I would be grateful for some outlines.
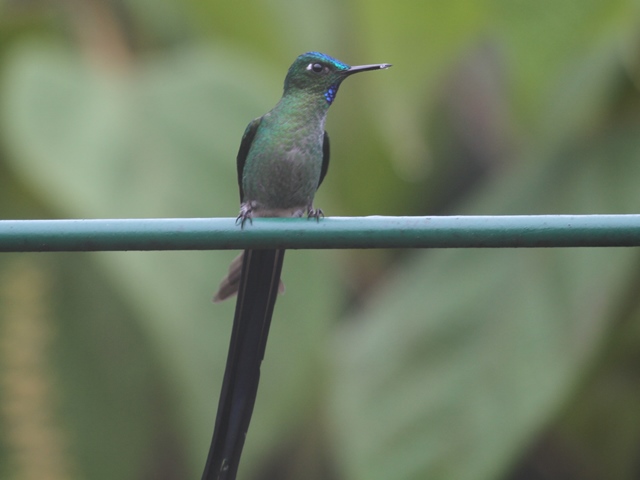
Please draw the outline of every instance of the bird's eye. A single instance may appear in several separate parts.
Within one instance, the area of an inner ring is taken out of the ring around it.
[[[311,70],[316,73],[321,73],[324,69],[323,65],[319,63],[313,63],[315,64],[311,64],[306,68],[309,70]]]

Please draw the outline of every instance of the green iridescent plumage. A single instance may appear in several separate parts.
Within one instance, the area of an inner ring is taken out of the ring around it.
[[[268,113],[252,121],[245,130],[237,156],[237,169],[241,206],[238,220],[241,225],[255,217],[300,217],[306,214],[317,219],[323,215],[322,210],[314,208],[313,199],[328,170],[330,154],[329,137],[324,129],[327,112],[334,100],[340,85],[345,78],[357,72],[389,68],[390,64],[377,64],[351,67],[325,54],[317,52],[308,52],[298,57],[290,67],[285,79],[283,96],[275,107]],[[237,292],[240,277],[241,261],[235,261],[214,297],[214,301],[224,300]]]
[[[341,83],[347,76],[362,71],[387,68],[387,64],[351,67],[327,55],[316,52],[309,52],[298,57],[289,70],[285,80],[283,96],[276,106],[268,113],[250,123],[244,134],[237,160],[239,185],[242,205],[239,219],[243,222],[255,216],[301,216],[305,213],[317,217],[322,213],[313,208],[313,198],[328,169],[329,159],[329,140],[324,128],[327,113]]]

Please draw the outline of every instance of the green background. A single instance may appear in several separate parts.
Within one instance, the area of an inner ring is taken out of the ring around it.
[[[332,165],[315,203],[329,215],[539,214],[637,213],[640,206],[640,2],[630,0],[272,1],[137,0],[0,0],[0,218],[120,218],[236,216],[238,209],[235,156],[245,125],[278,102],[286,69],[298,54],[317,49],[350,64],[393,63],[393,69],[355,77],[344,82],[326,124],[332,140]],[[238,478],[242,479],[417,480],[421,479],[584,480],[640,478],[640,259],[636,249],[469,250],[424,251],[288,251],[282,277],[289,287],[276,306],[257,403]],[[214,306],[209,299],[236,252],[156,252],[152,253],[8,254],[0,255],[0,479],[199,479],[210,441],[230,332],[234,301]]]

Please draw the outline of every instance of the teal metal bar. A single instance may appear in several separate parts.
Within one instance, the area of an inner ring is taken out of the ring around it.
[[[532,247],[603,247],[640,246],[640,215],[545,215],[535,216],[361,217],[331,217],[318,221],[286,218],[256,219],[242,230],[232,218],[71,220],[0,220],[0,252],[197,250],[265,248],[308,249],[382,248],[509,248]]]

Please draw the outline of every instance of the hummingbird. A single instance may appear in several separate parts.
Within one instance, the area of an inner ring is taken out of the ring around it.
[[[319,221],[325,214],[313,205],[315,193],[327,174],[330,156],[329,137],[325,130],[325,119],[342,82],[355,73],[389,68],[390,64],[351,66],[323,53],[309,52],[298,56],[287,72],[282,98],[271,111],[249,123],[244,132],[237,156],[237,175],[240,197],[240,211],[236,221],[242,229],[256,217],[308,217]],[[257,393],[260,371],[272,315],[278,293],[284,290],[280,277],[285,250],[246,250],[233,261],[214,298],[215,303],[238,294],[230,345],[211,446],[202,480],[234,480]]]
[[[329,108],[335,100],[339,86],[349,76],[360,72],[390,68],[391,64],[379,64],[350,66],[325,54],[317,52],[309,52],[299,56],[290,67],[284,83],[284,91],[281,99],[271,111],[249,123],[245,130],[237,156],[237,174],[241,206],[237,220],[242,227],[254,217],[301,217],[306,214],[310,218],[320,219],[324,215],[322,210],[314,208],[313,200],[317,190],[327,174],[330,156],[329,136],[325,130],[325,121]],[[237,293],[242,265],[241,256],[232,261],[229,273],[223,280],[213,302],[219,302]],[[279,283],[279,292],[284,291],[284,285]]]

